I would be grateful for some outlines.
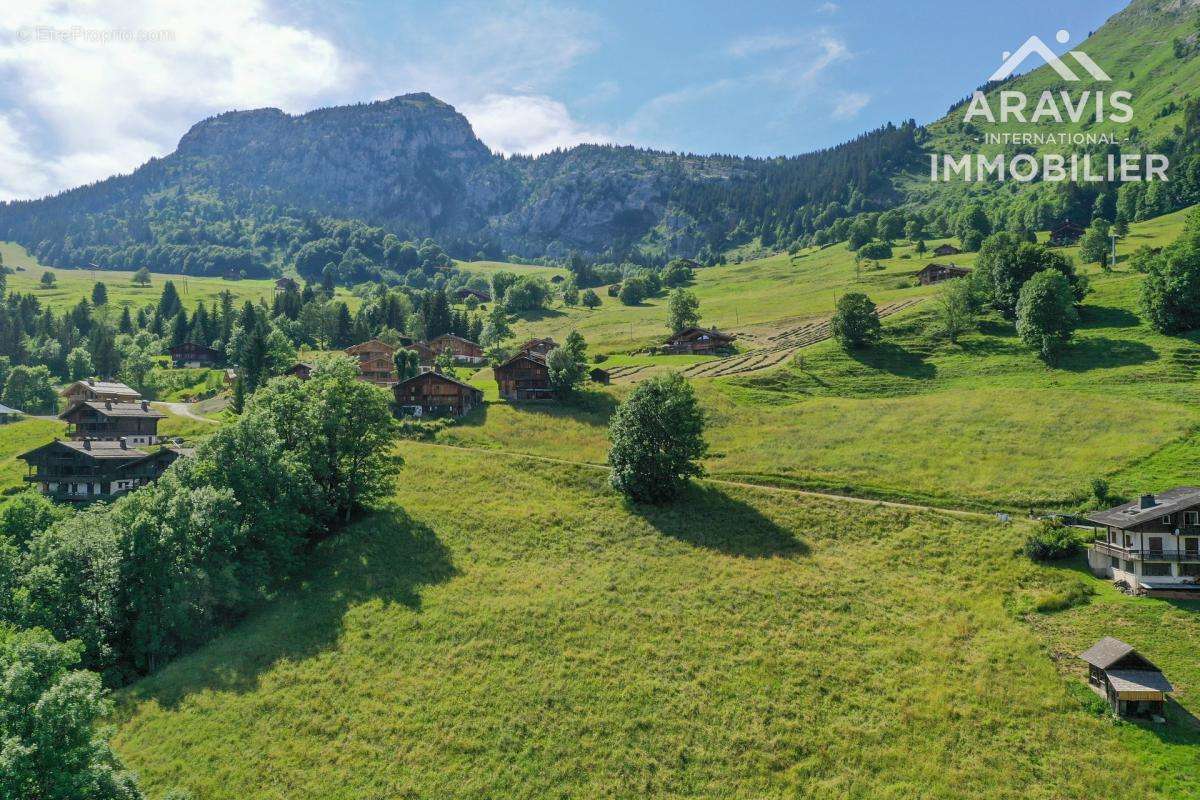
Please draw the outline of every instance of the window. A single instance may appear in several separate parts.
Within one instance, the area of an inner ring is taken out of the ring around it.
[[[1200,525],[1200,511],[1189,511],[1185,513],[1185,524],[1191,526]]]
[[[1172,575],[1171,566],[1169,563],[1159,562],[1147,562],[1143,564],[1142,575],[1150,577],[1163,577]]]
[[[1133,539],[1130,534],[1126,533],[1124,537],[1125,541],[1124,545],[1126,549],[1132,548]]]
[[[1200,555],[1200,539],[1193,537],[1189,537],[1184,539],[1185,553],[1192,555]]]
[[[1161,553],[1163,550],[1163,541],[1162,537],[1149,537],[1148,542],[1148,550],[1151,552]]]
[[[1126,560],[1121,562],[1123,571],[1130,572],[1134,572],[1132,562]]]
[[[1121,564],[1120,560],[1116,557],[1110,557],[1110,566],[1114,569],[1121,569]]]
[[[1171,525],[1171,515],[1164,515],[1161,519],[1162,523],[1166,525]]]
[[[1195,577],[1200,577],[1200,563],[1184,563],[1180,565],[1180,573],[1182,576]]]

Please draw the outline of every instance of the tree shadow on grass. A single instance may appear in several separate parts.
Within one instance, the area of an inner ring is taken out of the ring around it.
[[[1073,372],[1083,372],[1093,369],[1137,365],[1157,360],[1159,356],[1153,348],[1142,342],[1098,336],[1078,339],[1062,351],[1055,364],[1056,367]]]
[[[512,407],[520,413],[539,414],[554,418],[565,418],[599,427],[607,427],[610,418],[618,406],[618,401],[615,396],[602,390],[585,389],[576,392],[575,396],[563,401],[531,402],[523,403],[517,402],[511,403]]]
[[[563,312],[554,308],[545,307],[533,310],[528,310],[517,312],[517,316],[524,321],[535,322],[563,317],[567,315]]]
[[[1129,310],[1117,307],[1085,305],[1080,307],[1080,327],[1085,329],[1106,328],[1127,328],[1139,326],[1141,321],[1137,316]]]
[[[193,693],[209,691],[246,693],[256,690],[260,676],[279,663],[306,660],[336,646],[342,634],[345,614],[354,606],[371,600],[420,611],[422,588],[446,582],[458,574],[448,551],[432,528],[415,521],[399,508],[390,508],[365,517],[320,546],[309,570],[276,598],[223,635],[121,693],[121,706],[150,701],[171,709]]]
[[[894,342],[885,341],[868,348],[856,349],[847,351],[848,356],[868,368],[887,372],[893,375],[920,380],[929,380],[937,376],[936,366],[926,361],[924,354],[914,351]]]
[[[792,532],[778,525],[751,505],[731,497],[721,487],[693,482],[681,497],[671,505],[659,506],[631,503],[626,504],[629,510],[644,520],[662,534],[694,546],[717,551],[732,556],[747,558],[760,558],[802,556],[809,552],[809,547]]]

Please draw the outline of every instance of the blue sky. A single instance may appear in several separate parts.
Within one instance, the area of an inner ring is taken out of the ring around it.
[[[167,154],[193,121],[229,108],[275,106],[296,114],[314,107],[428,91],[462,110],[486,144],[499,151],[535,153],[584,141],[607,141],[678,150],[758,155],[793,154],[835,144],[889,120],[931,120],[985,79],[1002,57],[1033,33],[1053,44],[1056,30],[1068,29],[1074,46],[1125,4],[1116,0],[1063,0],[1054,4],[1024,0],[987,4],[942,0],[895,3],[872,0],[802,0],[798,2],[656,2],[558,3],[499,1],[318,2],[314,0],[129,0],[119,4],[84,0],[32,0],[0,23],[0,199],[35,196],[134,168],[149,157]]]

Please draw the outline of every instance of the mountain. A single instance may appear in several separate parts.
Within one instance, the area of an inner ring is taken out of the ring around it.
[[[836,204],[833,214],[887,206],[898,199],[885,176],[915,159],[914,124],[889,125],[830,150],[789,158],[760,159],[668,153],[627,147],[585,145],[532,158],[494,155],[474,134],[467,120],[450,106],[423,92],[367,104],[322,109],[295,116],[274,109],[228,112],[200,122],[182,137],[176,151],[131,173],[40,200],[0,205],[0,237],[20,242],[49,264],[130,268],[152,259],[159,270],[259,273],[283,266],[313,236],[304,233],[321,219],[355,220],[411,239],[435,238],[455,255],[563,256],[572,251],[620,256],[635,246],[660,257],[717,250],[760,234],[769,240],[808,233],[827,206]],[[179,246],[205,251],[188,269],[179,262]]]
[[[683,254],[711,262],[725,249],[756,239],[766,248],[838,241],[858,215],[902,205],[921,210],[931,235],[951,235],[962,213],[980,206],[994,228],[1043,229],[1064,218],[1085,222],[1094,215],[1142,219],[1200,201],[1200,57],[1196,12],[1200,0],[1136,0],[1078,46],[1113,76],[1112,84],[1067,84],[1046,65],[984,89],[993,108],[1001,91],[1130,91],[1135,119],[1124,124],[1051,123],[1050,130],[1072,133],[1114,133],[1119,141],[1077,148],[1100,156],[1114,152],[1162,152],[1171,156],[1171,180],[1168,184],[929,182],[929,155],[1036,152],[1046,147],[981,142],[987,132],[1046,130],[1046,124],[964,122],[965,100],[927,127],[889,124],[836,147],[800,156],[762,159],[662,152],[626,146],[583,145],[534,157],[503,157],[488,150],[456,109],[425,93],[372,103],[321,109],[294,116],[275,109],[230,112],[201,121],[183,136],[175,152],[124,175],[39,200],[0,204],[0,238],[21,242],[47,264],[134,268],[144,265],[165,272],[271,274],[295,266],[301,249],[309,272],[321,272],[326,257],[337,263],[342,281],[413,268],[413,262],[386,258],[385,236],[411,240],[435,239],[451,256],[503,258],[563,257],[574,251],[596,259],[653,261]]]

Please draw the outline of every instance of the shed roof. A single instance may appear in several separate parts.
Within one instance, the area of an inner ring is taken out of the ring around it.
[[[1176,488],[1154,495],[1146,495],[1153,499],[1153,504],[1144,509],[1139,501],[1124,504],[1104,511],[1094,512],[1085,516],[1086,519],[1099,525],[1127,528],[1145,522],[1200,504],[1200,487],[1185,486]]]
[[[1161,672],[1156,670],[1115,670],[1105,672],[1114,690],[1119,692],[1132,691],[1147,691],[1170,692],[1174,691],[1173,687]]]
[[[1101,669],[1105,669],[1131,653],[1135,652],[1132,646],[1113,637],[1106,636],[1086,651],[1080,655],[1081,659],[1088,663]]]
[[[518,360],[527,360],[541,366],[547,366],[547,357],[540,353],[522,350],[495,368],[502,369],[511,365]]]
[[[130,447],[122,447],[119,441],[75,441],[55,440],[47,444],[22,454],[18,458],[24,458],[47,448],[58,447],[70,449],[97,460],[135,460],[150,455],[145,451]]]
[[[394,390],[399,392],[401,388],[409,384],[428,379],[434,379],[453,384],[473,392],[482,394],[482,390],[476,387],[439,372],[433,371],[428,371],[408,378],[396,384]]]
[[[0,403],[0,415],[22,414],[24,412],[14,409]]]

